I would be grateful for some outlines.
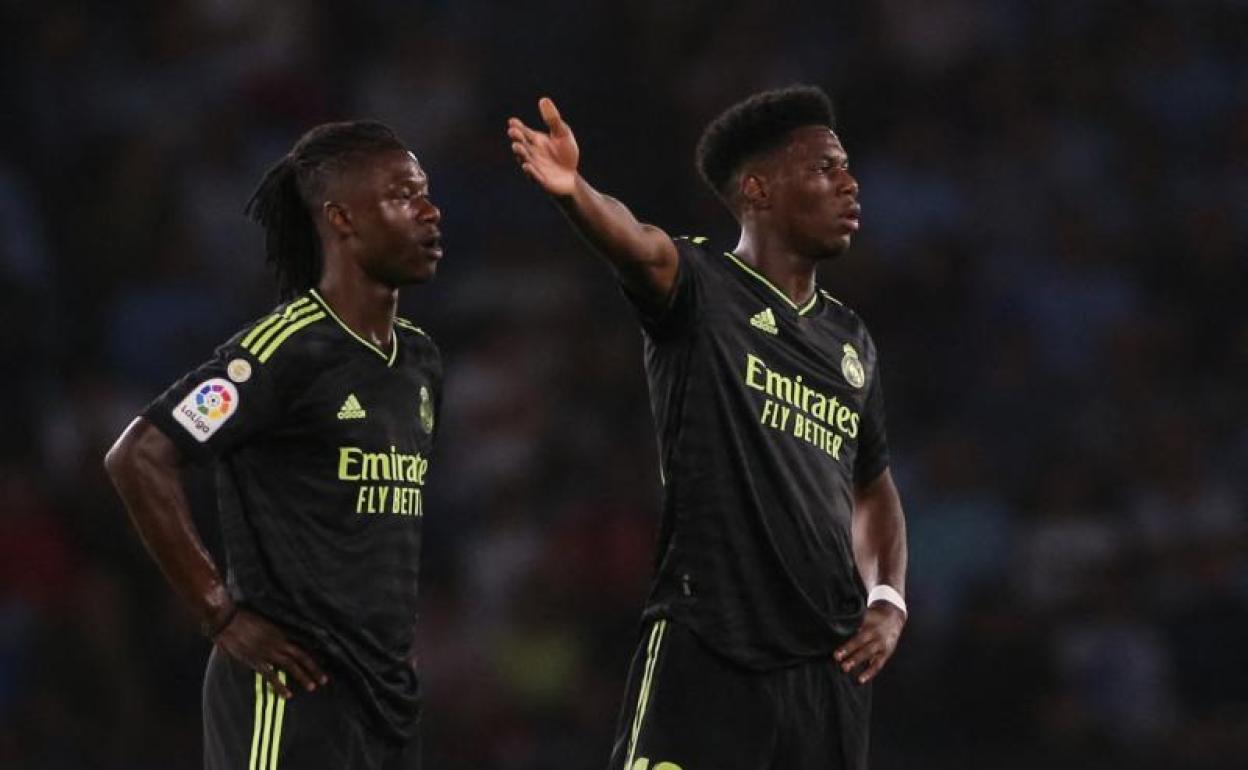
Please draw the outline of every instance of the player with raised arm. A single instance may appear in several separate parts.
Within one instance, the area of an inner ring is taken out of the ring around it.
[[[413,649],[424,490],[441,394],[442,367],[438,350],[426,333],[396,315],[399,287],[431,280],[441,257],[440,212],[430,199],[428,175],[392,130],[377,122],[361,121],[320,125],[305,134],[266,175],[247,208],[265,229],[267,258],[275,266],[285,301],[268,314],[249,324],[147,407],[109,450],[105,463],[143,543],[214,643],[203,688],[205,766],[213,770],[288,770],[352,768],[414,770],[420,767],[419,690]],[[179,472],[185,461],[215,459],[219,512],[228,568],[223,575],[196,533]]]
[[[903,510],[889,468],[876,347],[859,317],[816,285],[816,266],[845,252],[859,226],[858,188],[835,130],[831,103],[819,88],[799,86],[757,94],[727,109],[707,127],[696,150],[699,172],[740,223],[740,240],[731,252],[714,248],[702,237],[673,239],[658,227],[638,222],[623,204],[595,190],[578,174],[578,143],[550,98],[538,102],[546,132],[510,118],[507,130],[516,159],[612,267],[643,326],[646,370],[658,435],[664,498],[656,568],[611,759],[611,770],[792,770],[866,767],[871,683],[893,653],[905,622],[904,584],[907,556]]]

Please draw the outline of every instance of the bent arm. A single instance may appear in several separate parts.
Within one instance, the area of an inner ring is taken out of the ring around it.
[[[605,257],[628,290],[645,305],[645,309],[656,314],[665,307],[675,284],[678,256],[675,245],[666,232],[655,226],[639,222],[628,208],[617,199],[599,192],[578,174],[571,195],[556,199],[567,218],[596,251]]]
[[[665,307],[675,284],[679,256],[675,245],[664,231],[654,226],[640,223],[621,202],[597,191],[578,173],[579,148],[570,126],[564,122],[552,100],[545,97],[539,100],[539,111],[547,128],[546,132],[532,129],[515,117],[509,119],[507,132],[513,153],[522,170],[558,203],[573,225],[613,267],[622,283],[642,304],[645,310],[657,313]]]
[[[125,505],[132,523],[150,554],[160,567],[175,590],[192,610],[206,632],[222,629],[236,611],[218,570],[195,528],[180,474],[183,459],[175,444],[150,422],[140,417],[130,424],[105,455],[105,467]]]
[[[855,505],[852,520],[852,534],[855,559],[861,576],[868,589],[881,585],[890,586],[904,596],[907,561],[906,526],[900,498],[890,470],[886,468],[874,480],[855,490]]]

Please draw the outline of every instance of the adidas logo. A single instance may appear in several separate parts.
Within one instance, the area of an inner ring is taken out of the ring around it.
[[[337,413],[338,420],[357,419],[363,419],[367,414],[354,394],[349,394]]]
[[[778,329],[774,315],[770,307],[750,317],[750,324],[754,327],[773,335],[778,335]]]

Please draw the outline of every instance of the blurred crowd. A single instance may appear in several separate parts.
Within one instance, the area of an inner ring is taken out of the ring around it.
[[[884,0],[856,3],[637,0],[625,3],[180,0],[91,4],[0,2],[0,78],[8,118],[0,123],[0,281],[3,429],[0,433],[0,766],[33,770],[194,767],[199,761],[199,686],[208,647],[134,536],[100,466],[104,448],[146,401],[276,300],[257,229],[240,215],[255,182],[307,127],[325,120],[368,115],[393,124],[421,158],[444,216],[446,258],[434,284],[405,292],[403,313],[435,335],[447,360],[447,392],[425,523],[421,622],[427,768],[451,770],[604,767],[653,557],[660,488],[636,322],[608,274],[512,162],[503,130],[509,114],[535,119],[537,96],[553,95],[580,139],[585,176],[673,234],[707,235],[732,247],[735,225],[695,177],[691,150],[705,121],[748,92],[802,80],[832,92],[864,208],[864,229],[848,256],[823,270],[820,284],[861,313],[883,353],[892,456],[909,519],[911,619],[896,657],[876,686],[875,768],[1233,768],[1248,755],[1248,13],[1245,0]],[[204,537],[217,549],[210,473],[194,468],[186,476]]]

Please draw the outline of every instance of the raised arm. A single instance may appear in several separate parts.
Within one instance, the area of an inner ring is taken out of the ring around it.
[[[658,227],[639,222],[621,202],[596,190],[578,173],[579,149],[571,129],[562,119],[553,101],[544,97],[539,102],[539,111],[548,131],[533,130],[516,117],[509,118],[507,133],[511,141],[511,149],[523,171],[556,200],[572,224],[613,267],[622,282],[647,310],[657,313],[665,307],[673,289],[677,273],[678,253],[670,237]]]
[[[308,654],[286,639],[282,631],[259,615],[234,606],[218,570],[194,526],[180,472],[183,459],[176,445],[149,421],[139,417],[130,424],[106,454],[105,467],[125,505],[133,525],[147,549],[177,593],[191,609],[207,635],[226,652],[260,672],[283,698],[292,695],[277,672],[287,671],[309,691],[329,680]]]
[[[860,575],[871,593],[867,610],[858,632],[836,652],[835,657],[846,673],[866,664],[858,676],[859,683],[865,683],[876,676],[894,652],[906,619],[906,613],[895,601],[904,603],[907,552],[905,520],[899,495],[890,470],[885,469],[878,477],[856,491],[852,525],[853,550]],[[874,598],[881,595],[891,596],[889,589],[897,595],[891,598]]]

